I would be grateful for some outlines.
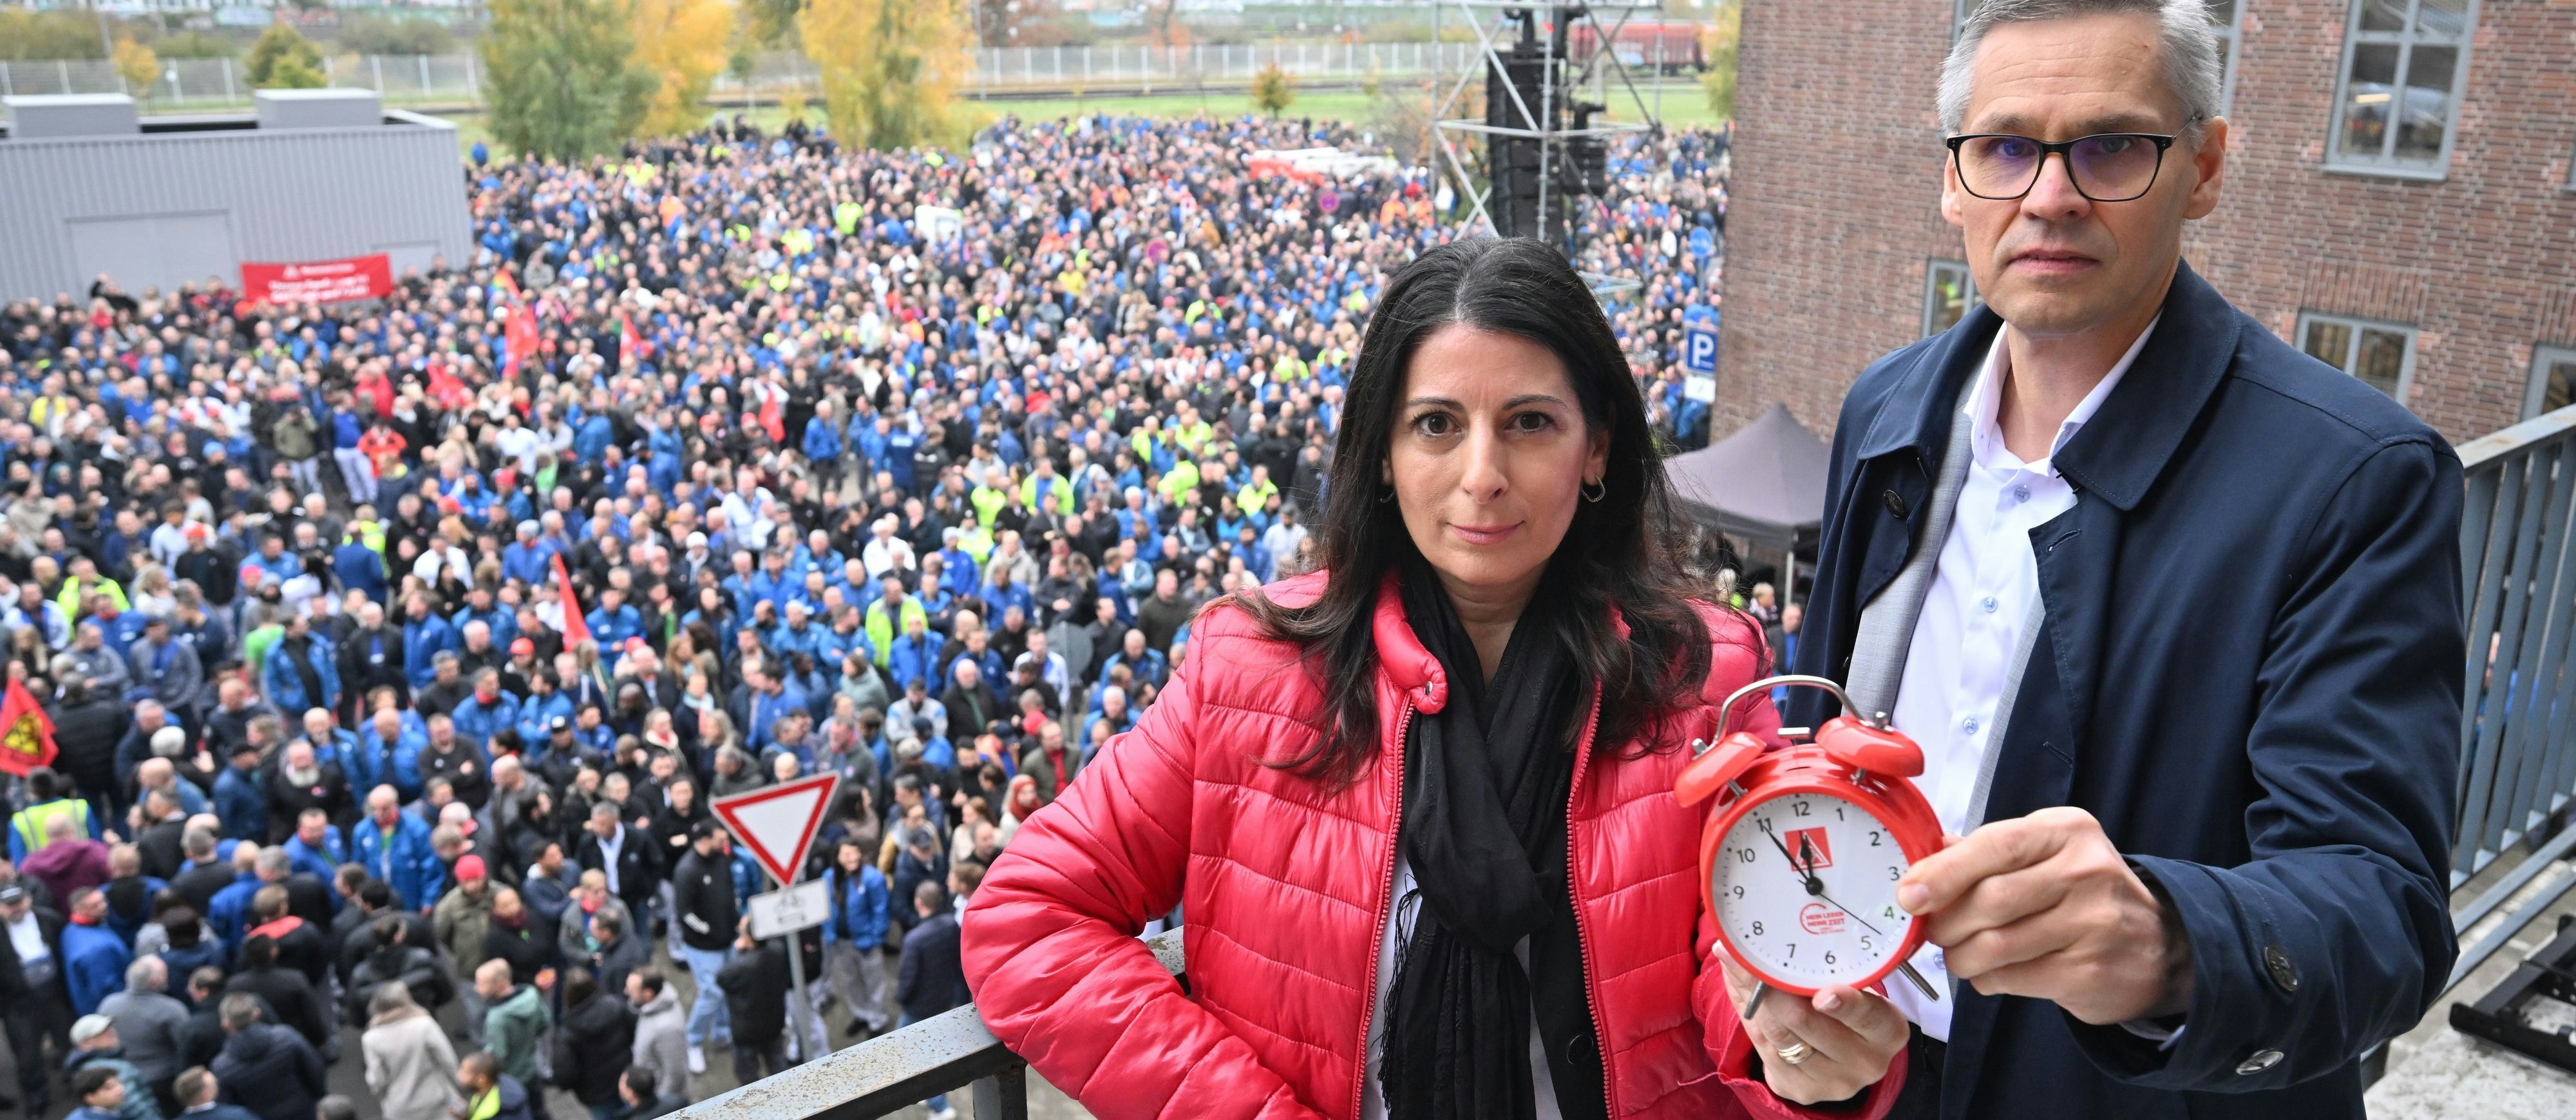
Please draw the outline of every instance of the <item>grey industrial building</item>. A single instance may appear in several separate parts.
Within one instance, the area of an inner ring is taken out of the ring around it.
[[[215,276],[238,286],[243,261],[290,263],[387,253],[396,277],[439,259],[461,265],[472,251],[471,226],[453,123],[381,107],[374,93],[362,90],[260,90],[255,113],[139,119],[131,99],[117,94],[5,98],[7,129],[0,139],[0,300],[82,293],[103,272],[130,293]]]

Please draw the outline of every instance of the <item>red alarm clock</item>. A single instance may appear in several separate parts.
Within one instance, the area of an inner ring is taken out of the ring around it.
[[[1697,754],[1676,779],[1676,797],[1684,806],[1719,797],[1703,825],[1701,867],[1704,898],[1718,925],[1721,943],[1738,964],[1768,987],[1808,997],[1829,984],[1868,988],[1900,970],[1932,999],[1940,996],[1907,962],[1924,941],[1923,925],[1895,901],[1896,883],[1914,862],[1941,850],[1943,832],[1932,808],[1910,779],[1923,771],[1920,746],[1877,718],[1848,714],[1830,720],[1808,740],[1774,750],[1749,731],[1726,732],[1738,704],[1780,685],[1831,690],[1847,713],[1856,710],[1838,685],[1822,677],[1787,675],[1760,680],[1736,690],[1721,707],[1715,746],[1693,743]],[[1805,729],[1782,729],[1783,737],[1805,736]]]

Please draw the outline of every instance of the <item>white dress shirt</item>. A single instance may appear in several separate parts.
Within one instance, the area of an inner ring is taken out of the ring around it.
[[[621,892],[619,865],[623,844],[627,838],[627,830],[621,823],[612,837],[600,841],[602,869],[609,892],[614,895]]]
[[[1892,723],[1924,748],[1924,770],[1915,780],[1948,833],[1964,835],[1978,822],[1969,819],[1987,753],[2009,675],[2041,592],[2029,532],[2075,508],[2077,494],[2053,467],[2053,456],[2091,419],[2124,376],[2154,329],[2153,322],[2063,421],[2046,458],[2025,463],[2006,447],[1997,417],[2011,358],[2003,330],[1998,332],[1980,373],[1964,395],[1958,420],[1972,425],[1969,444],[1972,455],[1903,668]],[[1887,996],[1929,1036],[1947,1041],[1954,1001],[1940,948],[1926,944],[1912,963],[1944,998],[1928,1001],[1910,984],[1888,983]]]

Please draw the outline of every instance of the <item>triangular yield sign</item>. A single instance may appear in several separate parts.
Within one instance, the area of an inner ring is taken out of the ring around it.
[[[739,843],[743,843],[781,886],[794,884],[838,784],[839,775],[828,773],[711,800],[710,806]]]

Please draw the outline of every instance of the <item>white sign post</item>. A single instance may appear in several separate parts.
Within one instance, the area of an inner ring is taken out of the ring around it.
[[[837,789],[838,775],[828,773],[711,800],[709,807],[783,889],[755,896],[748,901],[754,938],[785,934],[791,975],[791,1016],[798,1052],[805,1061],[822,1056],[810,1052],[814,1031],[807,1032],[808,1025],[819,1027],[807,998],[799,932],[823,923],[829,903],[822,882],[799,885],[803,867],[813,839]]]
[[[829,901],[824,881],[808,880],[794,886],[753,896],[747,906],[752,936],[761,939],[792,934],[824,924],[829,918]]]

